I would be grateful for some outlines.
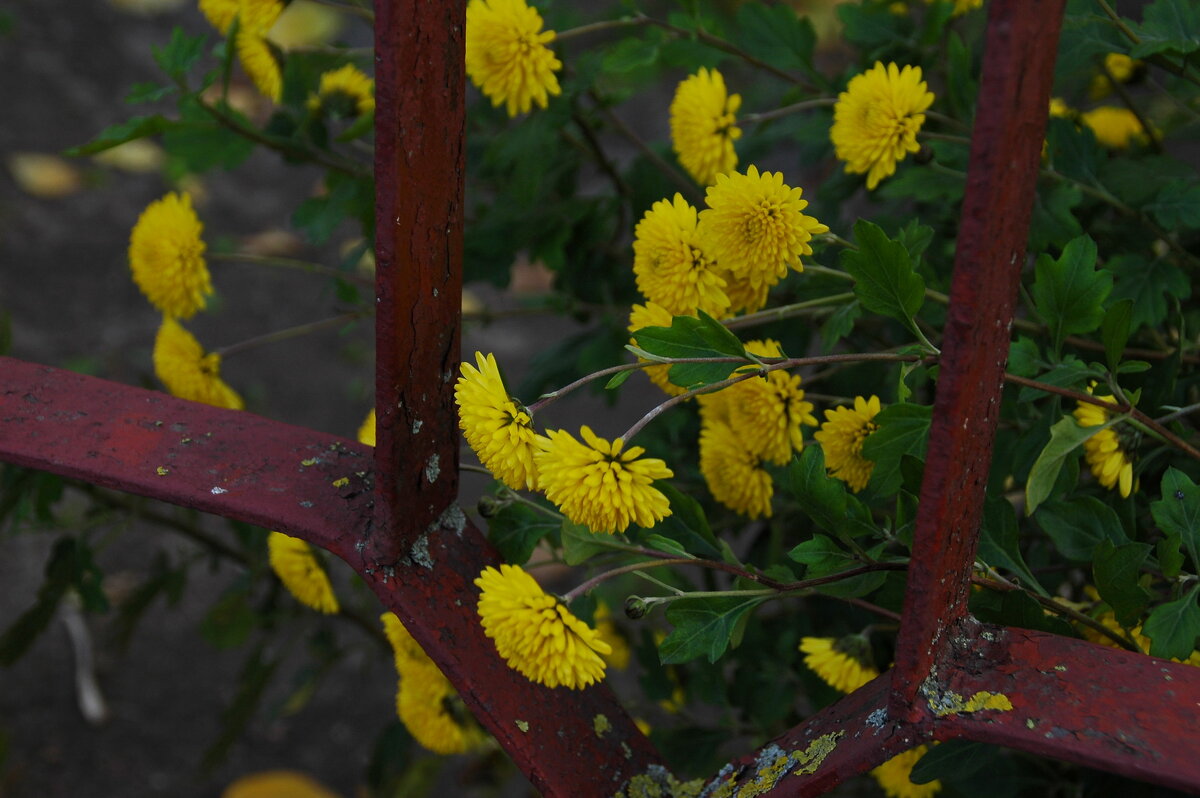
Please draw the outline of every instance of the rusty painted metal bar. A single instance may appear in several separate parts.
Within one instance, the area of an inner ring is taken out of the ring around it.
[[[419,0],[377,0],[375,7],[376,157],[376,398],[377,424],[375,520],[370,539],[373,555],[382,562],[394,561],[400,546],[439,524],[439,519],[458,498],[458,430],[452,390],[458,372],[463,243],[463,205],[465,162],[465,3],[426,3]]]
[[[548,689],[532,683],[506,666],[484,634],[474,609],[478,591],[471,582],[485,566],[500,562],[493,548],[459,510],[435,533],[418,535],[393,566],[380,566],[364,556],[363,543],[371,522],[370,449],[355,442],[238,411],[219,409],[154,392],[10,358],[0,358],[0,460],[190,507],[282,531],[328,549],[356,569],[390,610],[396,613],[460,691],[466,704],[546,796],[607,796],[659,760],[654,750],[605,686],[578,691]],[[381,696],[381,711],[391,712],[391,700]]]
[[[984,60],[941,360],[900,633],[897,646],[892,714],[916,719],[915,693],[932,670],[956,625],[966,616],[966,600],[1000,404],[1000,396],[1043,141],[1059,32],[1066,0],[1046,0],[1031,14],[1029,4],[1018,0],[994,0],[989,5]]]

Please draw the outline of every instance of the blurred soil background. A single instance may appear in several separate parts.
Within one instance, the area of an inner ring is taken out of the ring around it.
[[[161,79],[150,48],[166,43],[174,26],[216,36],[189,0],[6,0],[0,8],[0,313],[10,319],[12,356],[158,390],[150,353],[160,318],[130,280],[126,256],[129,232],[145,206],[176,187],[164,178],[160,151],[154,146],[125,148],[118,160],[62,158],[60,153],[137,114],[175,110],[124,104],[131,85]],[[240,775],[285,768],[311,774],[339,796],[358,796],[380,732],[394,725],[395,674],[390,661],[360,631],[340,625],[339,635],[351,645],[304,707],[290,716],[282,710],[307,659],[300,641],[278,672],[259,712],[219,766],[203,771],[200,759],[220,734],[221,713],[232,701],[250,645],[218,649],[201,632],[205,617],[242,569],[215,563],[193,568],[179,605],[153,602],[124,650],[115,644],[113,614],[85,616],[97,649],[97,678],[109,710],[104,723],[86,721],[78,708],[72,648],[61,616],[16,664],[0,671],[0,797],[5,798],[217,796]],[[372,403],[372,323],[365,322],[247,351],[223,362],[222,376],[242,394],[250,411],[351,439]],[[233,248],[335,265],[355,239],[348,224],[321,249],[308,245],[287,223],[299,200],[319,190],[321,174],[316,168],[288,166],[274,153],[260,150],[233,172],[215,170],[189,183],[210,251]],[[344,311],[328,278],[210,260],[217,296],[211,306],[186,325],[209,350]],[[161,551],[176,562],[199,551],[191,541],[151,524],[135,522],[110,530],[97,554],[109,598],[117,604],[148,575]],[[0,539],[0,627],[6,627],[33,604],[56,533],[27,528]],[[538,345],[578,330],[562,319],[520,318],[465,330],[464,360],[478,347],[493,352],[518,379],[523,361]],[[462,759],[413,766],[434,771],[435,794],[496,795],[495,787],[471,784]],[[228,523],[149,501],[139,505],[230,540]],[[371,32],[359,21],[341,18],[332,39],[369,48]],[[536,268],[523,268],[516,283],[527,291],[543,290],[547,281]],[[511,776],[500,794],[527,795],[532,791],[513,767],[500,767]],[[464,474],[463,502],[469,509],[487,481]],[[488,308],[512,307],[513,296],[475,288]],[[85,505],[78,492],[66,492],[66,507]],[[240,86],[253,106],[253,91]]]

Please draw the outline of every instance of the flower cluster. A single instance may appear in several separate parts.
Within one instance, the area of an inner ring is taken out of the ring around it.
[[[509,116],[528,112],[535,103],[546,109],[549,96],[562,93],[555,74],[563,65],[546,45],[555,39],[554,31],[542,31],[543,23],[540,14],[523,0],[470,0],[466,13],[466,72],[471,81],[497,106],[504,105]]]
[[[493,356],[476,353],[477,367],[463,362],[455,392],[464,436],[485,467],[510,488],[540,490],[574,523],[582,524],[597,532],[623,532],[632,523],[649,528],[671,513],[667,498],[652,482],[673,476],[671,471],[660,458],[643,458],[643,447],[626,448],[621,437],[610,442],[595,435],[587,425],[581,428],[582,443],[565,430],[549,430],[546,435],[537,434],[532,425],[532,414],[508,394]]]
[[[778,368],[758,377],[743,380],[718,392],[700,395],[701,412],[700,467],[710,491],[717,500],[728,507],[751,518],[770,516],[773,488],[770,477],[763,467],[764,463],[785,464],[803,448],[802,426],[816,426],[812,403],[805,400],[800,377]],[[769,339],[746,343],[747,351],[759,357],[777,358],[783,355],[779,342]]]
[[[268,549],[270,566],[287,590],[302,604],[324,614],[336,614],[340,608],[328,576],[311,547],[304,541],[273,530],[268,536]]]
[[[396,615],[388,611],[381,616],[385,633],[393,649],[395,666],[399,677],[396,700],[397,714],[414,739],[428,750],[442,755],[468,753],[485,746],[489,738],[474,718],[451,683],[410,634]]]
[[[834,106],[834,122],[830,134],[838,158],[846,163],[846,173],[867,174],[867,189],[874,189],[881,180],[893,174],[899,161],[920,149],[915,137],[925,121],[924,113],[934,101],[934,95],[927,91],[920,67],[906,66],[901,70],[895,63],[884,64],[877,62],[873,68],[852,78]]]
[[[573,689],[581,689],[602,680],[606,665],[603,657],[612,653],[612,648],[596,631],[577,618],[556,598],[545,593],[533,578],[520,567],[504,564],[498,569],[488,566],[474,582],[481,590],[478,608],[485,634],[494,641],[498,652],[508,665],[530,680],[552,688],[562,686]]]

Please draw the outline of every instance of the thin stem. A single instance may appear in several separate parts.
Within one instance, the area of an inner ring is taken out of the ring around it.
[[[815,264],[805,266],[805,271],[816,274],[833,277],[844,281],[853,283],[856,282],[855,278],[846,272],[839,270]],[[848,243],[843,240],[839,239],[834,243],[841,243],[848,248],[857,249],[854,245]]]
[[[960,179],[965,180],[968,173],[948,167],[935,160],[929,162],[928,167],[937,172]]]
[[[261,266],[294,270],[316,275],[326,276],[357,283],[369,287],[373,287],[373,280],[356,274],[346,272],[330,267],[304,260],[237,252],[219,252],[207,254],[208,260],[251,264]]]
[[[927,110],[923,113],[928,119],[965,131],[970,131],[970,126],[962,121],[935,111]]]
[[[741,124],[750,125],[770,121],[796,113],[817,108],[831,107],[837,103],[837,98],[815,98],[785,106],[769,111],[746,115],[737,121]]]
[[[964,145],[969,147],[971,142],[970,138],[956,135],[938,133],[923,130],[918,135],[921,139],[954,143]]]
[[[1179,409],[1156,419],[1156,423],[1165,424],[1191,414],[1200,409],[1200,403],[1196,403]]]
[[[241,352],[261,346],[278,342],[305,335],[331,327],[340,326],[367,315],[370,311],[353,311],[324,319],[287,328],[255,337],[215,350],[215,353],[224,359]]]
[[[629,27],[640,26],[647,24],[643,18],[624,17],[620,19],[599,21],[556,32],[554,41],[559,42],[582,36],[589,35],[593,33]]]
[[[854,250],[858,249],[857,245],[831,232],[828,232],[815,236],[815,240],[836,244],[848,249]],[[805,267],[810,269],[825,268],[814,265]]]
[[[584,376],[555,391],[543,395],[534,403],[526,408],[531,415],[550,403],[597,379],[613,375],[621,372],[640,369],[655,365],[653,361],[639,361],[639,362],[609,367]],[[705,359],[692,359],[691,362],[711,362]],[[729,358],[729,362],[740,362],[740,358]],[[676,362],[689,362],[685,360]]]
[[[843,293],[769,309],[723,321],[722,324],[729,329],[735,329],[783,320],[803,315],[815,310],[820,310],[832,305],[839,305],[851,302],[855,297],[854,293]]]

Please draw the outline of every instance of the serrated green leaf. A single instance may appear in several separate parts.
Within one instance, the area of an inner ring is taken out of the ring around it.
[[[1011,503],[1003,498],[986,498],[985,503],[978,552],[978,557],[988,565],[1006,569],[1020,577],[1022,584],[1044,596],[1049,595],[1026,565],[1020,550],[1016,513]]]
[[[843,35],[847,41],[863,51],[864,60],[868,62],[881,57],[887,50],[908,46],[908,38],[913,32],[912,15],[896,15],[883,3],[860,4],[842,3],[836,6],[836,13],[843,26]]]
[[[1151,550],[1151,546],[1143,543],[1131,543],[1115,546],[1110,540],[1102,540],[1095,549],[1092,562],[1094,583],[1102,599],[1110,605],[1118,622],[1125,628],[1133,626],[1140,618],[1150,600],[1150,594],[1139,582],[1142,567]]]
[[[838,342],[852,331],[856,320],[861,316],[861,306],[856,299],[839,307],[825,319],[820,329],[823,353],[828,354]]]
[[[620,40],[606,52],[602,64],[604,73],[628,73],[654,64],[658,58],[659,52],[659,47],[657,43],[636,37],[628,37]]]
[[[81,156],[92,155],[110,149],[126,142],[159,134],[171,128],[175,123],[161,115],[155,115],[135,117],[124,122],[113,125],[100,132],[94,139],[83,145],[65,150],[67,156]]]
[[[1132,58],[1141,58],[1161,52],[1190,53],[1200,48],[1200,15],[1194,3],[1187,0],[1156,0],[1144,8],[1142,24],[1131,26],[1139,41],[1128,51]]]
[[[155,61],[161,69],[174,79],[182,79],[203,53],[207,37],[203,34],[189,36],[179,27],[174,27],[169,43],[163,47],[152,46],[152,53]]]
[[[1160,570],[1165,578],[1173,579],[1179,576],[1185,561],[1185,556],[1181,550],[1182,541],[1179,536],[1167,535],[1157,542],[1155,550]]]
[[[740,564],[726,542],[717,538],[713,533],[700,503],[690,496],[681,492],[668,482],[660,481],[654,484],[668,499],[672,513],[654,526],[653,530],[656,535],[667,537],[679,544],[689,553],[702,558],[720,560],[733,564]]]
[[[126,104],[138,104],[156,102],[178,91],[175,86],[165,86],[151,82],[133,84],[125,99]]]
[[[868,487],[880,495],[891,495],[900,487],[902,480],[900,468],[903,455],[910,455],[923,460],[931,417],[931,407],[902,403],[884,408],[873,420],[878,428],[865,439],[863,446],[863,456],[875,463]]]
[[[182,98],[180,102],[180,121],[163,131],[162,144],[168,154],[179,160],[188,171],[202,173],[217,167],[232,169],[239,165],[253,152],[255,145],[253,141],[224,127],[208,115],[194,99]],[[239,121],[249,126],[249,122],[232,110],[227,110],[229,114],[239,117]]]
[[[1168,183],[1160,190],[1154,200],[1146,206],[1146,210],[1152,213],[1161,225],[1171,230],[1200,228],[1200,183],[1190,181],[1176,180]]]
[[[1139,255],[1122,254],[1108,260],[1105,267],[1114,277],[1112,300],[1130,299],[1133,303],[1131,322],[1131,329],[1134,333],[1142,326],[1155,327],[1166,319],[1168,311],[1168,295],[1183,301],[1191,296],[1191,283],[1185,273],[1167,259],[1158,259],[1149,262]]]
[[[768,5],[756,3],[740,5],[737,15],[739,34],[738,42],[749,52],[779,68],[812,72],[812,56],[816,35],[810,21],[786,5]]]
[[[1050,247],[1060,247],[1083,233],[1083,229],[1072,210],[1082,202],[1083,192],[1077,185],[1065,183],[1055,183],[1037,192],[1030,224],[1029,251],[1042,251]]]
[[[634,334],[638,348],[658,357],[677,358],[701,358],[734,357],[751,362],[741,341],[730,331],[706,313],[700,310],[698,316],[675,316],[670,327],[643,327]],[[690,389],[725,379],[746,363],[731,362],[727,363],[681,363],[671,366],[667,376],[673,383]]]
[[[664,664],[680,664],[704,655],[710,663],[715,663],[727,649],[736,626],[741,618],[760,604],[764,599],[757,597],[685,597],[672,602],[666,610],[666,618],[674,627],[659,647],[660,661]]]
[[[1164,475],[1161,485],[1161,499],[1150,504],[1153,518],[1163,532],[1170,537],[1178,538],[1191,557],[1193,568],[1200,570],[1200,487],[1196,486],[1188,476],[1172,466]]]
[[[1007,371],[1018,376],[1032,378],[1040,370],[1042,362],[1040,350],[1037,342],[1026,336],[1020,336],[1010,346]]]
[[[846,571],[861,564],[852,554],[826,535],[816,534],[809,540],[795,546],[788,553],[789,558],[806,566],[806,577],[813,578]]]
[[[1067,355],[1062,362],[1054,366],[1050,370],[1036,375],[1036,381],[1057,387],[1072,388],[1082,388],[1093,380],[1099,380],[1105,378],[1103,372],[1083,362],[1073,355]],[[1042,398],[1048,393],[1038,388],[1030,386],[1022,386],[1018,394],[1018,402],[1023,403]]]
[[[1101,339],[1105,346],[1106,360],[1110,370],[1116,372],[1121,361],[1121,356],[1130,336],[1133,302],[1129,299],[1123,299],[1115,302],[1106,311],[1101,326]]]
[[[496,546],[505,562],[522,565],[527,561],[538,544],[546,537],[561,529],[561,522],[546,514],[520,503],[512,503],[503,507],[488,520],[488,538]]]
[[[1046,502],[1037,515],[1037,522],[1054,543],[1059,552],[1067,558],[1079,562],[1091,562],[1096,548],[1101,542],[1106,540],[1117,546],[1130,542],[1116,513],[1109,507],[1093,497],[1077,497],[1069,500]]]
[[[848,494],[844,483],[827,475],[822,448],[818,446],[806,446],[798,457],[794,458],[788,466],[782,487],[798,500],[800,509],[823,529],[836,535],[854,536],[875,531],[873,524],[864,523],[863,518],[870,520],[870,514],[854,496]]]
[[[1151,612],[1144,625],[1142,631],[1152,642],[1149,653],[1153,656],[1170,659],[1186,660],[1197,649],[1197,639],[1200,635],[1200,607],[1197,603],[1197,597],[1200,593],[1199,585],[1180,599],[1160,605]]]
[[[1097,253],[1095,242],[1086,235],[1075,239],[1068,243],[1057,261],[1044,253],[1037,261],[1032,295],[1039,314],[1049,327],[1055,351],[1059,350],[1066,335],[1091,332],[1099,326],[1104,316],[1103,304],[1112,289],[1112,277],[1108,272],[1096,269]]]
[[[903,244],[889,239],[880,227],[864,220],[859,220],[853,227],[858,250],[847,249],[842,252],[841,263],[844,270],[855,278],[854,292],[867,310],[897,319],[916,332],[915,317],[924,301],[924,280],[914,271],[911,257]]]
[[[1114,417],[1102,425],[1080,427],[1073,416],[1067,415],[1052,426],[1050,439],[1036,460],[1031,470],[1026,483],[1026,513],[1031,516],[1050,495],[1065,460],[1069,456],[1087,440],[1102,430],[1107,428],[1120,421],[1122,417]]]

